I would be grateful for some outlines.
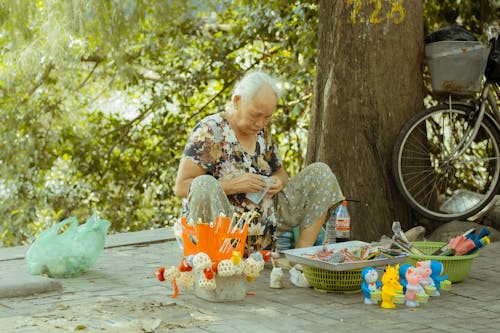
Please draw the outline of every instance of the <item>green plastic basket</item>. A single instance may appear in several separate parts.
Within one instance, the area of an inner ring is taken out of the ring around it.
[[[428,260],[437,260],[443,263],[444,270],[444,274],[448,274],[448,280],[454,283],[462,281],[467,277],[474,259],[479,255],[478,251],[470,255],[452,256],[432,256],[431,254],[446,244],[443,242],[414,242],[413,245],[424,252],[427,255],[416,255],[412,254],[408,256],[407,263],[414,265],[419,261]]]
[[[360,290],[362,282],[361,274],[361,270],[335,271],[327,270],[315,267],[307,266],[303,265],[302,269],[305,277],[309,284],[319,291],[341,293],[356,292]]]

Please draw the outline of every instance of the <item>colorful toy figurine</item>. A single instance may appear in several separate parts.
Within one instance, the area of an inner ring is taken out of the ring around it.
[[[416,296],[419,291],[421,287],[420,282],[422,278],[412,266],[406,270],[405,278],[407,282],[405,294],[406,306],[411,307],[416,307],[420,304],[416,301]]]
[[[425,261],[420,261],[416,263],[416,268],[418,272],[418,274],[420,274],[422,278],[420,282],[421,285],[429,296],[437,296],[436,292],[436,288],[434,284],[434,282],[430,276],[431,276],[432,271],[430,267],[431,261],[429,260],[423,260]]]
[[[448,290],[451,287],[451,283],[448,279],[448,275],[442,275],[444,271],[444,268],[443,263],[437,260],[431,260],[430,266],[431,270],[431,274],[430,277],[433,281],[436,289],[436,296],[440,296],[440,289]]]
[[[158,280],[162,282],[164,281],[171,282],[173,286],[174,290],[174,292],[171,296],[172,298],[176,298],[178,296],[179,290],[177,283],[177,279],[181,276],[181,274],[177,267],[173,266],[172,266],[165,268],[166,267],[161,267],[154,272],[154,274],[157,278]]]
[[[441,255],[445,254],[447,255],[451,254],[456,256],[470,254],[485,246],[490,243],[490,237],[489,239],[490,231],[484,227],[479,233],[475,234],[475,229],[471,229],[467,231],[463,234],[453,238],[449,241],[447,245],[443,247],[439,250],[434,253]]]
[[[362,285],[361,285],[364,296],[364,304],[377,304],[380,299],[380,288],[382,284],[378,279],[378,274],[376,270],[372,267],[366,267],[361,271]]]
[[[406,306],[411,307],[418,307],[422,303],[427,303],[429,296],[425,292],[421,285],[421,281],[422,277],[418,274],[418,270],[413,267],[407,268],[406,277],[407,283],[405,295],[406,302]]]
[[[382,284],[381,293],[381,300],[382,298],[381,307],[383,308],[392,309],[396,307],[394,300],[396,300],[398,304],[401,298],[402,294],[402,287],[399,281],[399,263],[395,266],[387,265],[384,273],[381,279]]]
[[[467,235],[466,238],[471,239],[474,243],[475,246],[466,254],[470,254],[490,243],[491,241],[489,237],[491,233],[488,229],[484,228],[479,231],[477,235],[473,233]]]
[[[401,264],[399,268],[400,284],[402,285],[403,289],[403,295],[404,293],[405,295],[407,282],[406,277],[406,273],[408,269],[408,268],[413,267],[412,265],[408,264]]]

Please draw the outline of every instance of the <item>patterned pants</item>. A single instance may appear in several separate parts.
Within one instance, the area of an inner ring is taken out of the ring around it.
[[[302,229],[306,228],[332,207],[343,199],[343,195],[336,177],[326,163],[317,162],[308,166],[298,173],[275,197],[275,206],[279,233],[290,230],[298,226]],[[200,217],[202,221],[214,221],[215,217],[223,213],[227,216],[232,216],[234,210],[222,188],[214,177],[207,175],[195,177],[191,184],[188,199],[188,220],[197,221]]]

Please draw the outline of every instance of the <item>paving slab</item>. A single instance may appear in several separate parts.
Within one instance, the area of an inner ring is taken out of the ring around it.
[[[24,262],[24,258],[29,246],[17,246],[19,247],[3,248],[0,249],[0,262],[11,261],[16,267],[10,270],[4,270],[0,271],[0,298],[6,298],[23,296],[58,291],[62,289],[62,285],[61,281],[43,276],[34,276],[29,274]],[[160,228],[160,229],[126,233],[121,233],[108,235],[106,239],[105,248],[111,248],[123,246],[137,246],[147,244],[151,244],[176,240],[172,228]]]
[[[270,268],[269,264],[255,281],[247,284],[247,295],[242,301],[214,303],[201,299],[191,290],[181,291],[177,298],[172,298],[173,289],[171,284],[157,280],[152,273],[160,266],[178,265],[183,253],[175,241],[147,243],[141,242],[137,233],[134,244],[108,247],[88,273],[78,277],[66,279],[53,279],[62,285],[62,289],[30,296],[0,298],[0,326],[4,332],[64,332],[71,331],[94,332],[241,332],[309,332],[324,331],[351,332],[369,331],[374,332],[467,332],[476,331],[496,333],[500,324],[500,287],[500,267],[497,263],[500,252],[500,243],[495,242],[484,248],[474,262],[468,277],[462,282],[454,284],[451,289],[418,308],[399,306],[393,310],[383,309],[378,305],[364,305],[362,293],[344,294],[318,292],[311,288],[297,288],[289,280],[287,271],[283,289],[269,289]],[[0,271],[12,274],[0,280],[0,284],[7,285],[6,279],[19,279],[21,273],[27,274],[24,259],[0,261]]]
[[[149,244],[160,243],[168,241],[175,241],[175,236],[172,228],[166,227],[155,229],[132,232],[111,234],[106,237],[105,248],[109,248],[122,246],[127,245],[134,245]]]
[[[25,296],[49,292],[58,291],[62,289],[62,285],[60,281],[41,276],[33,276],[25,272],[13,271],[4,271],[0,273],[0,299],[14,297]]]
[[[149,244],[175,240],[173,229],[169,227],[155,229],[132,232],[110,234],[106,236],[105,248],[109,248],[127,245]],[[10,260],[23,259],[30,246],[26,245],[22,246],[4,248],[0,248],[0,261]]]

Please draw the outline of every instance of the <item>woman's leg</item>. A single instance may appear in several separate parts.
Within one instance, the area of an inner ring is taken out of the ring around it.
[[[205,223],[213,222],[218,215],[219,217],[221,213],[228,217],[232,217],[234,210],[218,181],[213,177],[209,175],[203,175],[195,178],[190,185],[187,208],[188,208],[187,219],[189,221],[197,222],[200,220]]]
[[[295,248],[309,247],[314,245],[317,239],[322,228],[328,217],[328,211],[327,211],[315,221],[311,224],[307,226],[300,230],[298,239],[295,243]]]
[[[343,195],[336,177],[326,163],[316,162],[306,167],[294,177],[278,195],[277,213],[278,219],[278,226],[280,231],[290,230],[297,226],[300,226],[299,236],[295,246],[296,248],[313,246],[326,220],[333,208],[342,201]]]

